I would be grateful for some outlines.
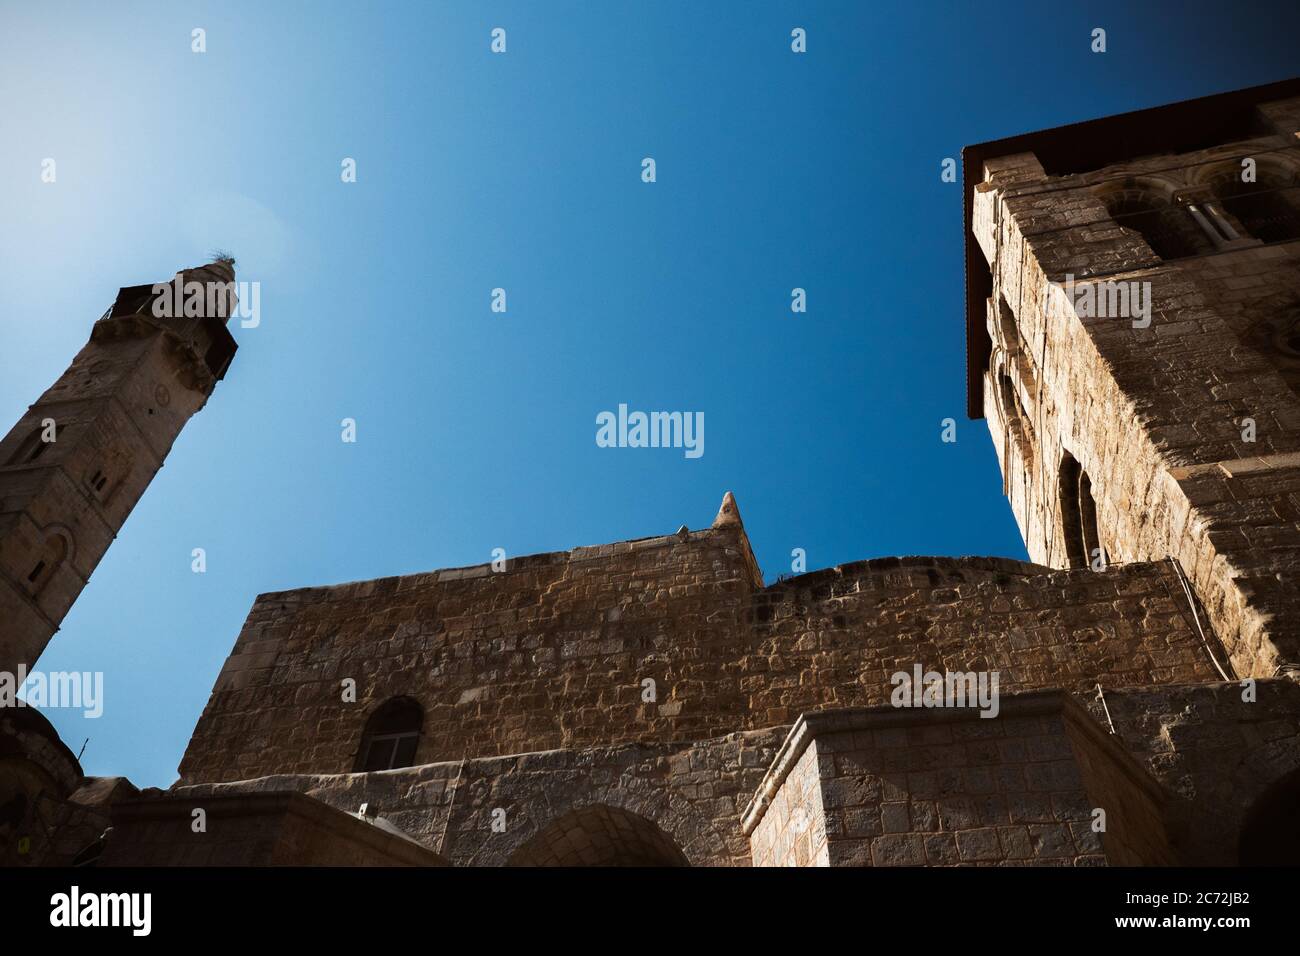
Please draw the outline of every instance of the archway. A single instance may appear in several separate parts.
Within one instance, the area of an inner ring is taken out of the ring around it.
[[[1170,198],[1136,181],[1128,180],[1121,183],[1111,184],[1097,190],[1110,216],[1118,225],[1139,233],[1158,257],[1163,260],[1178,259],[1215,251],[1215,246],[1197,225],[1187,210],[1173,203]]]
[[[506,863],[511,866],[585,866],[640,867],[689,866],[685,856],[668,835],[649,819],[619,808],[602,805],[593,805],[569,812],[548,825],[516,851]]]

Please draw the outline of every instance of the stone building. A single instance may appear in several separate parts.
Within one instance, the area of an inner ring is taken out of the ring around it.
[[[1300,81],[1291,81],[974,146],[964,151],[969,415],[986,418],[1032,564],[999,558],[880,558],[765,583],[730,493],[709,528],[463,568],[267,594],[256,599],[195,730],[171,790],[139,793],[122,780],[82,779],[74,758],[34,719],[14,728],[0,762],[44,775],[84,837],[45,840],[41,862],[96,858],[100,864],[381,863],[408,865],[1142,865],[1300,863],[1300,597],[1300,174]],[[937,697],[923,691],[933,674],[949,680]],[[86,830],[112,823],[107,837],[84,842]]]

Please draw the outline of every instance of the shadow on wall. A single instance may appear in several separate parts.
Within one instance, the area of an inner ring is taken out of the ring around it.
[[[1240,835],[1238,863],[1243,866],[1295,866],[1300,859],[1300,768],[1279,779],[1263,793],[1247,813]]]

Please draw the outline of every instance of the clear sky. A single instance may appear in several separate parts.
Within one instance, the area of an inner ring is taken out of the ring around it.
[[[880,555],[1024,555],[984,423],[965,420],[961,191],[939,173],[969,143],[1284,78],[1297,72],[1297,15],[1247,3],[465,2],[449,3],[3,3],[0,16],[0,427],[8,427],[64,369],[120,286],[163,280],[223,247],[238,257],[239,279],[261,282],[261,326],[233,329],[241,350],[207,407],[191,421],[39,664],[39,669],[104,672],[104,716],[46,711],[89,774],[128,774],[137,785],[168,786],[214,680],[257,593],[487,562],[494,547],[518,555],[707,527],[726,490],[733,490],[767,580],[790,570],[792,548],[805,548],[809,570]],[[705,451],[597,448],[595,415],[623,403],[631,409],[705,413]],[[941,419],[958,419],[957,443],[940,442]],[[792,28],[807,29],[807,54],[790,51]],[[1107,53],[1090,52],[1092,28],[1107,29]],[[807,313],[791,313],[792,288],[807,289]],[[492,28],[506,29],[507,53],[489,51]],[[491,312],[491,289],[506,289],[507,313]],[[193,548],[207,550],[207,573],[191,573]],[[341,419],[356,419],[357,442],[341,442]],[[356,159],[357,183],[341,182],[343,158]],[[657,182],[642,183],[642,158],[655,158]],[[43,159],[56,159],[57,182],[41,183]],[[191,52],[193,28],[206,29],[206,53]]]

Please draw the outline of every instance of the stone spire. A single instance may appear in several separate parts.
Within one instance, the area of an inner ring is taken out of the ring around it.
[[[732,492],[728,491],[724,496],[719,510],[712,525],[712,529],[735,528],[743,530],[743,524],[739,512],[737,504]]]

